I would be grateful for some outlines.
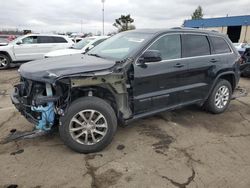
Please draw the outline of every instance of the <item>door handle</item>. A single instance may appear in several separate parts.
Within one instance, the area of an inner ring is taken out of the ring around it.
[[[215,59],[211,59],[210,61],[211,63],[215,63],[219,61]]]
[[[183,67],[184,65],[180,63],[178,63],[174,65],[174,67],[179,68]]]

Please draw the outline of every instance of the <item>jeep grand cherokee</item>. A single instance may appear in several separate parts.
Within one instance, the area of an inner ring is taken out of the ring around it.
[[[59,125],[60,136],[66,145],[78,152],[87,153],[100,151],[110,143],[116,131],[117,124],[126,124],[136,119],[155,114],[163,111],[175,109],[186,105],[199,104],[209,111],[216,114],[224,112],[228,107],[233,92],[239,82],[239,55],[228,38],[224,35],[216,32],[178,28],[180,29],[156,30],[137,30],[120,33],[108,39],[86,54],[82,54],[41,60],[23,64],[20,68],[21,82],[15,86],[15,90],[12,95],[12,100],[16,107],[27,119],[36,124],[36,129],[48,131],[54,126]]]

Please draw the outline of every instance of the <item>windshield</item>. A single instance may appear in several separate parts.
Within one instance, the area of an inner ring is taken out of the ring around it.
[[[83,39],[77,43],[71,48],[75,49],[79,49],[79,50],[83,48],[93,40],[95,39],[93,38],[85,38]]]
[[[107,58],[118,60],[121,60],[125,58],[132,52],[138,48],[140,46],[149,40],[152,36],[152,34],[146,33],[126,32],[122,33],[120,33],[108,39],[97,46],[91,50],[90,50],[88,54],[97,56]]]

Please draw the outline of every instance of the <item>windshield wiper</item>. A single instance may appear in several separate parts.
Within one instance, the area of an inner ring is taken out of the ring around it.
[[[101,58],[101,56],[97,54],[91,53],[87,53],[88,55],[97,57]]]

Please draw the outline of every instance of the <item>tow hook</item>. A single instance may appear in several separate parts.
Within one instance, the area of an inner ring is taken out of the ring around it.
[[[231,98],[233,100],[238,98],[247,96],[248,94],[247,89],[245,88],[241,88],[243,87],[238,86],[235,90]]]

